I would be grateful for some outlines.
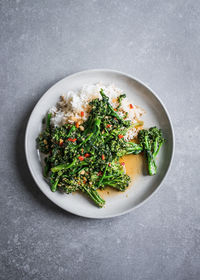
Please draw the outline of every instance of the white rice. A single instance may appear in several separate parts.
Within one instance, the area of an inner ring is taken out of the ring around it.
[[[111,84],[107,86],[99,83],[97,84],[89,85],[87,84],[82,87],[82,89],[76,92],[70,91],[61,97],[60,101],[53,107],[48,112],[52,113],[51,124],[55,126],[61,126],[67,123],[79,123],[79,125],[87,119],[89,115],[91,109],[89,103],[93,99],[97,98],[101,99],[100,90],[102,88],[105,94],[109,97],[109,101],[114,108],[118,107],[117,97],[125,92]],[[122,104],[119,110],[118,114],[123,117],[126,111],[128,114],[125,120],[130,120],[132,124],[136,123],[141,120],[142,115],[144,114],[144,110],[136,105],[133,104],[126,98],[122,100]],[[127,133],[124,138],[125,140],[129,140],[134,138],[138,134],[139,127],[132,127]],[[130,108],[130,104],[132,105],[133,108]]]

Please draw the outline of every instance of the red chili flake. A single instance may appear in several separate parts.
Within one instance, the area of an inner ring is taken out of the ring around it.
[[[83,162],[84,158],[83,156],[79,156],[78,158],[81,162],[82,160]]]
[[[62,140],[64,139],[60,139],[59,142],[59,146],[62,146],[64,141]]]
[[[73,142],[74,142],[78,139],[75,138],[74,139],[72,138],[68,138],[68,141]]]
[[[84,117],[84,113],[85,112],[81,111],[81,117]]]
[[[102,175],[102,171],[99,171],[97,175],[100,176]]]
[[[90,155],[91,154],[87,153],[85,155],[86,158],[90,157]]]
[[[117,111],[116,107],[115,109],[114,107],[114,111]]]
[[[118,120],[116,119],[118,118],[114,117],[115,120]]]
[[[131,104],[129,104],[130,109],[133,109],[133,105]]]
[[[108,166],[111,167],[111,163],[108,163]]]
[[[83,182],[85,185],[87,181],[85,180]]]
[[[75,124],[76,128],[79,128],[79,123],[78,122]]]
[[[105,155],[103,153],[101,157],[103,161],[104,159],[105,161]]]
[[[120,134],[118,136],[119,139],[122,139],[124,136]]]
[[[123,162],[119,163],[123,166],[125,166],[125,163]]]
[[[113,125],[109,124],[105,127],[109,128]]]

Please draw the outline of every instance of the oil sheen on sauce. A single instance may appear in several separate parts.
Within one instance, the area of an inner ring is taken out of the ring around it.
[[[137,177],[138,176],[142,174],[143,166],[143,158],[141,154],[136,155],[130,154],[131,155],[127,155],[123,156],[120,160],[120,163],[124,163],[125,165],[126,173],[130,176],[131,180],[130,185],[134,184],[134,182]],[[110,187],[107,187],[103,190],[98,190],[99,193],[104,199],[106,196],[117,195],[125,192],[121,192]]]

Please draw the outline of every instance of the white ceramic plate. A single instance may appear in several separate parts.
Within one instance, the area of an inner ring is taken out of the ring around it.
[[[166,175],[172,159],[174,143],[173,131],[169,116],[163,104],[153,91],[135,78],[123,73],[111,70],[99,69],[80,72],[69,76],[63,79],[50,88],[40,99],[33,110],[27,125],[25,140],[25,149],[28,166],[35,181],[43,193],[53,202],[65,210],[77,215],[92,218],[105,218],[112,217],[127,213],[135,208],[147,199],[160,185]],[[101,209],[97,207],[83,195],[78,193],[68,195],[57,192],[52,194],[49,186],[44,179],[42,175],[42,170],[36,147],[36,139],[41,130],[42,120],[46,114],[49,108],[56,104],[60,95],[70,90],[78,90],[85,84],[93,84],[101,81],[105,84],[113,83],[124,91],[133,104],[141,106],[146,112],[143,119],[146,127],[157,126],[161,128],[167,141],[163,146],[159,154],[158,161],[158,173],[154,176],[140,176],[134,181],[134,185],[125,192],[114,196],[106,197],[106,206]]]

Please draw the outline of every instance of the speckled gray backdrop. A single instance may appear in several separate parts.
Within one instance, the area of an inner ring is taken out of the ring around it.
[[[0,279],[42,279],[81,279],[94,280],[98,279],[118,280],[122,279],[183,280],[200,279],[200,154],[199,146],[200,140],[200,17],[200,2],[188,0],[154,1],[66,1],[54,0],[4,1],[0,0],[0,116],[1,126],[0,141],[1,153],[0,162],[1,177],[0,214],[1,248]],[[58,80],[72,73],[90,68],[112,68],[132,74],[145,82],[156,91],[166,105],[172,118],[176,136],[176,150],[172,168],[162,187],[151,200],[133,212],[121,217],[105,220],[89,220],[66,213],[49,201],[38,189],[28,171],[24,156],[24,131],[28,117],[33,107],[45,91]]]

